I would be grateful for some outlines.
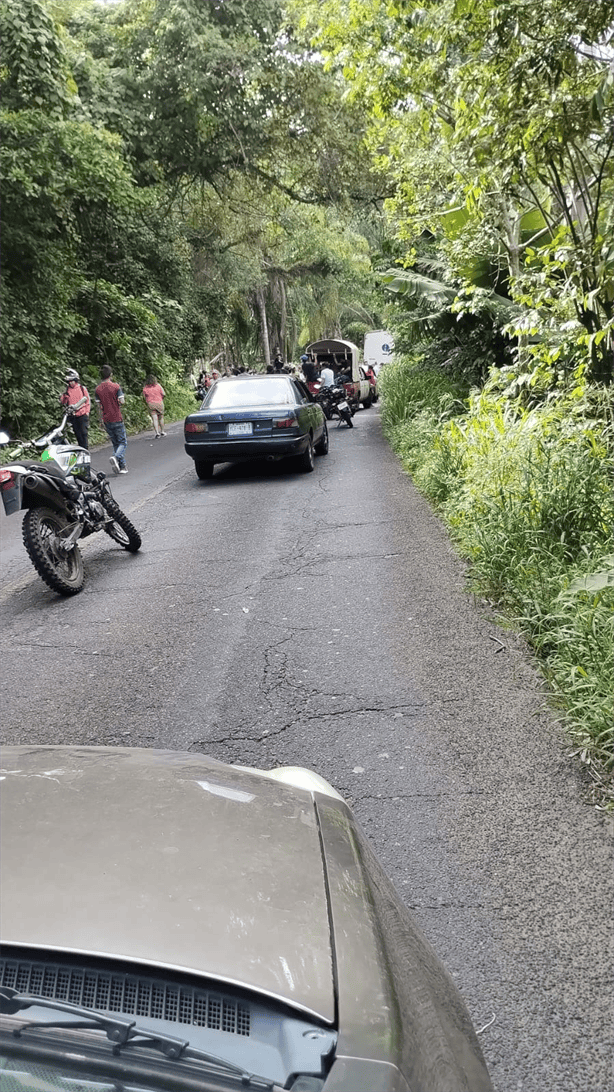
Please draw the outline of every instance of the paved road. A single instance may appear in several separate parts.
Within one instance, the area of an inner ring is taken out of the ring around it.
[[[102,535],[85,544],[87,583],[82,595],[63,601],[32,575],[19,542],[18,520],[0,517],[3,545],[2,723],[4,741],[157,746],[203,751],[224,760],[261,765],[306,764],[321,772],[349,799],[395,883],[461,987],[480,1035],[498,1092],[608,1092],[611,1088],[611,828],[585,803],[580,779],[549,715],[537,675],[521,647],[464,591],[464,571],[439,523],[404,475],[381,437],[377,410],[360,413],[354,430],[331,429],[331,451],[311,475],[295,474],[281,463],[253,468],[217,467],[213,483],[199,483],[183,453],[180,425],[155,444],[147,434],[129,443],[129,475],[114,482],[115,494],[144,535],[141,554],[128,556]],[[109,451],[95,454],[95,465],[106,467]]]

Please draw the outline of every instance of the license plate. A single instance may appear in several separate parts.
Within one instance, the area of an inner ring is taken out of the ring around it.
[[[345,410],[349,408],[347,402],[343,401],[338,404],[338,409],[343,410]]]
[[[252,434],[253,429],[251,422],[230,422],[228,425],[228,435],[237,435]]]

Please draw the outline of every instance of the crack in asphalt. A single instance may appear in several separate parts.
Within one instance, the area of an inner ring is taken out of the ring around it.
[[[445,798],[452,795],[456,798],[467,796],[497,796],[497,793],[484,790],[466,790],[458,791],[455,787],[451,787],[448,790],[440,791],[385,794],[379,794],[359,793],[355,787],[352,791],[353,796],[356,801],[395,802],[401,800]]]

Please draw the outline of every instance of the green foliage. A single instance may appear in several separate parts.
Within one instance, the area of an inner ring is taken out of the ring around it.
[[[0,0],[0,37],[3,47],[2,65],[0,69],[0,90],[3,109],[10,111],[25,109],[44,109],[53,115],[63,115],[74,98],[75,86],[69,75],[64,49],[50,17],[39,0]]]
[[[614,78],[611,71],[612,13],[608,0],[512,0],[504,5],[493,0],[439,0],[418,6],[347,0],[292,0],[291,7],[308,39],[347,80],[349,96],[365,105],[370,117],[369,141],[374,161],[395,186],[387,205],[406,251],[401,264],[411,267],[420,242],[429,234],[453,277],[447,283],[493,289],[519,305],[507,328],[518,343],[518,372],[539,371],[538,385],[557,386],[580,366],[592,381],[611,382],[613,291],[612,211],[614,195],[614,151],[611,136],[614,107]]]
[[[428,371],[409,360],[385,368],[382,380],[384,429],[419,487],[436,504],[463,553],[470,559],[473,587],[490,598],[517,625],[538,653],[566,719],[571,739],[607,797],[614,766],[612,747],[612,610],[614,599],[611,572],[611,530],[614,509],[609,470],[614,442],[612,427],[612,398],[597,387],[572,388],[533,407],[501,393],[496,376],[484,390],[473,392],[464,407],[441,390],[441,376],[432,384]]]
[[[0,164],[3,180],[3,250],[0,327],[3,346],[3,421],[13,433],[32,434],[54,417],[65,367],[75,367],[95,387],[100,364],[109,363],[126,386],[164,360],[168,379],[185,375],[203,344],[202,291],[194,279],[192,249],[183,236],[182,225],[154,191],[138,191],[119,136],[102,127],[94,110],[87,116],[70,75],[67,58],[76,56],[71,41],[56,28],[42,4],[34,0],[18,5],[9,0],[0,9],[4,37],[3,108],[0,117]],[[103,82],[99,63],[98,85]]]
[[[504,335],[504,324],[517,309],[510,301],[489,289],[482,289],[475,285],[454,286],[445,279],[451,277],[449,270],[440,270],[441,262],[425,253],[415,258],[412,269],[392,268],[380,275],[386,290],[394,294],[400,304],[411,309],[400,311],[398,306],[388,321],[395,327],[397,349],[402,352],[428,345],[430,364],[434,371],[438,367],[461,380],[475,383],[483,381],[494,364],[499,367],[512,366],[512,348],[510,339]],[[436,279],[432,272],[440,272]]]

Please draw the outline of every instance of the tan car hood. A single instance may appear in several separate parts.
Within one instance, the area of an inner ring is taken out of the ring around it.
[[[2,939],[4,944],[95,955],[188,972],[250,987],[332,1023],[335,1015],[330,930],[317,821],[310,794],[193,754],[132,749],[34,746],[2,749]]]

